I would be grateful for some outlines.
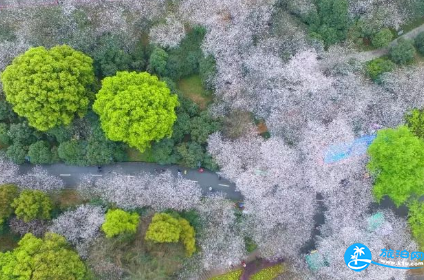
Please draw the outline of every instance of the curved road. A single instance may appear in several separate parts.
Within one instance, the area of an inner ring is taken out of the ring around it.
[[[202,174],[196,169],[189,169],[173,165],[162,166],[157,164],[140,162],[122,162],[109,165],[102,166],[102,171],[99,173],[97,166],[82,167],[78,166],[71,166],[63,164],[44,165],[43,168],[47,170],[49,174],[60,177],[64,182],[66,187],[72,188],[78,185],[80,178],[87,175],[95,177],[100,177],[113,171],[132,176],[139,174],[141,171],[155,173],[155,169],[162,169],[169,170],[176,176],[178,176],[178,169],[182,170],[182,176],[186,179],[196,181],[202,189],[203,196],[204,195],[210,194],[209,187],[212,187],[212,192],[221,192],[225,193],[227,198],[235,200],[240,200],[244,197],[236,190],[235,184],[223,178],[219,179],[218,174],[205,170]],[[29,164],[20,165],[19,171],[21,174],[29,172],[34,165]],[[187,170],[187,174],[184,176],[184,170]]]

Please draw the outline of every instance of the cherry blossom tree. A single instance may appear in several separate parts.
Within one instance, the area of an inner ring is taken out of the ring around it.
[[[183,39],[185,35],[185,31],[184,26],[181,22],[176,19],[175,16],[171,15],[166,18],[166,23],[157,25],[151,28],[149,35],[151,42],[159,45],[163,47],[177,47],[182,39]]]
[[[246,254],[243,237],[237,229],[236,220],[234,213],[234,205],[230,201],[219,195],[214,195],[204,199],[200,205],[196,208],[199,213],[204,226],[202,230],[199,234],[198,243],[201,248],[199,258],[203,269],[208,270],[215,269],[230,268],[231,264],[238,264]]]
[[[36,236],[39,237],[43,237],[44,235],[48,230],[49,222],[44,220],[38,220],[38,219],[27,222],[24,221],[15,217],[14,217],[10,220],[9,224],[11,231],[22,236],[23,236],[27,233],[31,233]]]
[[[76,247],[81,257],[87,257],[87,250],[92,241],[98,236],[100,228],[104,221],[104,209],[101,207],[89,205],[82,205],[74,210],[67,211],[52,221],[52,225],[49,227],[49,231],[54,232],[63,236],[72,244]]]
[[[17,165],[2,156],[0,158],[0,184],[13,183],[17,182],[16,181],[16,177],[18,176],[19,167]]]

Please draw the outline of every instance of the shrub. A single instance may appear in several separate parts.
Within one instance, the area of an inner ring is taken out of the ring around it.
[[[125,233],[134,234],[136,233],[139,220],[139,215],[136,213],[130,213],[123,211],[125,210],[118,209],[114,210],[108,210],[105,217],[105,221],[101,228],[105,233],[107,238],[111,238],[118,235]]]
[[[50,213],[52,209],[52,204],[51,200],[48,195],[41,191],[37,190],[25,190],[20,193],[19,197],[15,198],[11,206],[15,209],[15,213],[18,218],[22,219],[26,222],[37,219],[41,219],[45,220],[50,219]]]
[[[381,74],[392,71],[394,69],[395,65],[392,61],[385,59],[381,58],[377,58],[367,62],[366,67],[366,71],[370,78],[375,81],[379,81]]]
[[[419,244],[421,248],[422,249],[424,245],[424,204],[418,201],[414,201],[409,205],[408,220],[412,233],[415,239]]]
[[[413,61],[416,52],[412,41],[403,39],[404,38],[400,38],[397,43],[397,44],[391,47],[389,55],[390,55],[390,59],[394,62],[398,64],[403,64],[401,65],[407,64]]]
[[[373,36],[371,41],[373,46],[377,48],[387,47],[392,40],[393,38],[393,35],[389,28],[384,28],[375,34]]]
[[[23,164],[25,161],[26,156],[27,152],[27,148],[21,144],[19,143],[15,143],[7,148],[6,153],[7,158],[17,164]]]
[[[11,204],[12,204],[14,199],[18,196],[19,192],[18,187],[12,184],[6,184],[0,186],[0,225],[2,225],[5,220],[13,213],[13,208]]]
[[[239,280],[242,274],[242,270],[240,269],[236,270],[235,270],[222,275],[214,276],[216,277],[209,278],[209,280]]]
[[[0,144],[5,145],[9,145],[11,142],[11,140],[8,134],[9,128],[8,130],[8,125],[4,123],[0,123]]]
[[[284,269],[283,265],[281,264],[279,264],[274,266],[263,269],[260,271],[251,276],[250,280],[270,280],[274,279],[278,276],[283,273]]]
[[[424,140],[424,112],[421,108],[421,110],[417,109],[414,109],[406,115],[405,119],[408,127],[416,136]]]
[[[86,112],[89,102],[89,96],[88,89],[92,84],[94,80],[94,74],[92,64],[92,59],[80,52],[75,50],[68,46],[63,45],[47,50],[43,47],[32,48],[23,54],[15,58],[12,64],[8,66],[2,74],[1,79],[6,96],[6,100],[13,105],[13,110],[19,115],[28,119],[30,125],[41,131],[45,131],[57,125],[70,123],[77,113],[80,117]]]
[[[164,50],[156,46],[150,56],[149,61],[148,70],[161,76],[165,74],[168,55]]]

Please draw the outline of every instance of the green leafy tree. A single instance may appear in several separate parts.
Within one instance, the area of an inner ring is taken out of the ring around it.
[[[175,243],[179,241],[180,237],[181,230],[181,226],[178,219],[169,214],[165,213],[156,213],[153,217],[151,222],[146,233],[145,239],[157,243]]]
[[[201,58],[199,62],[199,72],[202,82],[204,88],[208,90],[213,90],[214,88],[214,78],[216,75],[217,70],[216,67],[216,62],[215,58],[211,55],[207,55],[209,56],[203,57]]]
[[[9,130],[8,125],[5,123],[0,123],[0,144],[5,145],[9,145],[11,142],[11,140],[8,134]]]
[[[367,74],[369,75],[371,79],[377,82],[381,81],[380,80],[381,74],[392,71],[395,67],[396,66],[392,61],[385,59],[381,58],[377,58],[367,62],[366,67]]]
[[[102,78],[115,75],[117,71],[136,70],[141,71],[145,65],[143,49],[138,46],[135,47],[133,52],[126,48],[123,43],[125,39],[118,35],[112,34],[106,34],[98,38],[97,42],[94,46],[93,55],[95,72],[98,77]]]
[[[407,64],[413,61],[416,52],[412,41],[403,39],[404,38],[400,38],[397,43],[397,44],[391,47],[389,55],[390,55],[390,59],[394,62],[398,64],[403,64],[401,65]]]
[[[2,99],[1,97],[0,102],[0,121],[5,121],[9,122],[9,123],[17,120],[17,115],[13,112],[11,104]],[[1,94],[1,89],[0,92]]]
[[[197,117],[195,117],[191,119],[190,124],[190,131],[191,139],[196,142],[200,144],[205,144],[207,141],[208,136],[212,133],[217,131],[220,130],[221,126],[220,122],[211,118],[207,112],[203,112]]]
[[[313,11],[306,17],[305,21],[309,26],[312,37],[323,40],[326,46],[334,44],[346,39],[349,26],[348,1],[344,0],[319,0],[316,2],[317,6],[317,11]]]
[[[393,35],[389,28],[384,28],[380,30],[380,31],[373,35],[371,42],[374,47],[378,48],[387,47],[389,44],[393,39]]]
[[[12,204],[14,199],[19,195],[19,192],[18,187],[12,184],[7,184],[3,185],[0,185],[0,225],[2,225],[5,220],[13,213],[13,209],[11,205]]]
[[[18,243],[18,247],[11,251],[0,254],[0,279],[5,280],[44,280],[48,279],[57,280],[87,280],[87,268],[75,251],[73,251],[67,243],[65,238],[54,233],[46,233],[44,239],[40,239],[28,232]]]
[[[15,209],[15,213],[18,218],[22,219],[26,222],[36,219],[42,219],[46,220],[50,219],[50,213],[52,209],[52,204],[51,200],[48,195],[41,191],[37,190],[25,190],[20,193],[19,197],[15,198],[11,206]]]
[[[27,153],[27,147],[19,143],[15,143],[7,148],[6,153],[6,157],[12,161],[17,164],[22,164],[26,161],[25,160]]]
[[[205,152],[203,147],[199,144],[195,142],[191,142],[187,143],[182,143],[176,148],[182,159],[181,160],[182,165],[192,168],[196,168],[199,162],[203,162],[204,158],[204,154]]]
[[[58,152],[59,158],[63,160],[66,163],[72,165],[78,165],[82,166],[87,165],[86,158],[85,159],[86,153],[86,148],[87,144],[86,141],[81,141],[73,140],[60,143],[58,148]]]
[[[369,147],[368,152],[370,159],[367,167],[375,177],[375,181],[373,190],[375,197],[379,200],[386,195],[390,197],[394,202],[398,206],[405,202],[411,197],[416,196],[418,197],[424,195],[424,142],[416,136],[405,126],[401,126],[396,129],[385,129],[378,132],[377,137]]]
[[[415,46],[418,52],[422,55],[424,55],[424,32],[422,32],[418,34],[419,35],[415,37]]]
[[[105,221],[102,226],[102,230],[106,233],[106,237],[111,238],[115,236],[119,235],[123,233],[136,234],[137,228],[139,221],[139,215],[136,213],[128,213],[123,210],[119,209],[114,210],[108,210],[105,217]]]
[[[103,80],[102,89],[97,93],[97,98],[93,106],[94,111],[100,116],[101,125],[106,137],[113,141],[122,141],[143,152],[146,148],[150,147],[151,141],[158,140],[172,135],[172,127],[176,119],[175,107],[178,105],[178,99],[176,95],[172,95],[165,82],[161,82],[155,77],[146,72],[140,73],[130,72],[118,72],[116,76],[112,77],[108,77]]]
[[[204,57],[201,47],[202,42],[207,31],[202,27],[196,26],[190,31],[180,43],[179,46],[168,51],[168,56],[166,68],[165,76],[169,77],[174,80],[178,80],[183,77],[199,73],[199,64],[200,60]]]
[[[179,158],[178,154],[175,151],[174,145],[174,141],[171,139],[163,139],[158,142],[153,144],[152,147],[152,154],[154,161],[160,164],[174,164],[178,162]]]
[[[90,95],[88,89],[94,81],[94,75],[91,58],[78,51],[76,51],[69,46],[63,45],[47,50],[43,47],[32,48],[23,54],[15,58],[12,64],[8,66],[2,74],[1,79],[6,96],[6,100],[13,105],[13,110],[19,115],[27,118],[30,125],[41,131],[45,131],[57,125],[70,123],[76,114],[83,116],[87,109]]]
[[[52,163],[53,157],[50,146],[49,145],[46,141],[39,141],[29,146],[28,155],[30,158],[30,162],[34,164],[48,164]]]
[[[424,111],[421,109],[414,109],[406,115],[405,120],[406,118],[406,123],[409,129],[418,137],[424,140]]]
[[[12,139],[13,143],[18,143],[24,145],[29,145],[37,141],[38,136],[34,130],[35,129],[30,128],[26,122],[21,122],[23,123],[12,124],[10,125],[9,132],[9,137]]]
[[[408,216],[408,222],[410,226],[413,235],[415,239],[419,244],[422,249],[424,245],[424,206],[423,202],[415,201],[408,205],[409,209]]]
[[[165,75],[166,67],[168,56],[167,52],[159,47],[155,47],[150,56],[148,70],[161,76]]]
[[[59,126],[55,126],[55,127],[47,131],[47,135],[52,136],[55,138],[58,143],[60,143],[65,142],[71,140],[72,136],[72,130],[70,126],[66,126],[60,125]]]

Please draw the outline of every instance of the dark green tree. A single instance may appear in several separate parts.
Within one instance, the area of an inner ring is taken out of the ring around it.
[[[27,122],[23,122],[21,123],[11,124],[9,130],[9,136],[15,144],[18,143],[22,145],[29,145],[37,141],[40,135],[36,133],[35,130],[28,126]]]
[[[390,55],[390,59],[394,62],[398,64],[404,65],[409,63],[413,61],[416,52],[412,41],[403,39],[404,38],[400,38],[397,43],[397,44],[391,47],[389,55]]]
[[[182,143],[177,146],[177,150],[182,159],[181,158],[181,163],[185,166],[192,168],[196,168],[197,167],[199,162],[202,163],[204,159],[204,151],[203,147],[199,144],[195,142],[191,142],[187,143]]]
[[[9,131],[8,125],[5,123],[0,123],[0,144],[4,145],[8,146],[7,145],[11,144],[11,138],[10,138],[8,133]]]
[[[6,151],[6,154],[7,158],[17,164],[22,164],[25,162],[25,158],[27,154],[27,148],[21,144],[19,143],[14,143],[14,144],[8,147]]]
[[[168,56],[168,55],[165,50],[162,49],[158,47],[155,47],[150,56],[149,60],[148,71],[154,74],[159,74],[157,75],[161,76],[165,75],[166,67]]]
[[[86,158],[85,159],[86,152],[86,148],[87,144],[86,141],[82,141],[70,140],[72,141],[67,141],[60,144],[58,148],[58,154],[61,160],[62,159],[66,164],[75,165],[80,165],[82,166],[87,165]]]
[[[30,162],[34,164],[48,164],[52,163],[53,157],[49,143],[45,141],[39,141],[34,143],[29,146],[28,155],[30,158]]]
[[[418,52],[422,55],[424,55],[424,32],[422,32],[416,37],[415,38],[415,46]]]
[[[190,120],[190,131],[191,139],[196,142],[200,144],[205,144],[207,141],[208,136],[212,133],[217,131],[220,130],[221,126],[220,122],[211,118],[207,112],[203,112],[197,117],[195,117]]]
[[[179,159],[178,155],[175,151],[174,142],[172,139],[163,139],[158,142],[154,143],[152,146],[152,154],[154,161],[160,164],[173,164],[177,163]]]
[[[70,126],[66,126],[60,125],[61,126],[57,126],[47,131],[47,135],[53,136],[59,144],[60,143],[65,142],[70,140],[72,137],[72,129],[70,124]]]

